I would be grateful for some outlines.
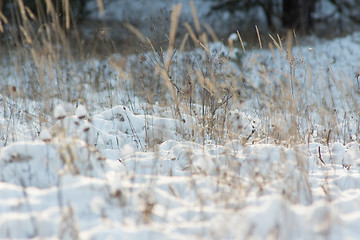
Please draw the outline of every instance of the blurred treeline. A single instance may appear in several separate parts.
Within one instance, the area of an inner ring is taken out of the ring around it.
[[[316,33],[329,31],[339,33],[352,31],[356,27],[360,26],[360,0],[193,0],[196,1],[210,1],[212,6],[210,14],[217,11],[227,12],[236,16],[236,12],[242,12],[243,16],[247,14],[258,14],[260,19],[264,15],[266,27],[273,31],[279,31],[289,29],[294,29],[302,33]],[[5,19],[14,25],[18,25],[21,21],[19,4],[24,4],[26,13],[29,15],[29,18],[34,17],[38,19],[46,19],[48,11],[49,4],[55,7],[59,22],[65,26],[65,22],[69,20],[69,13],[72,23],[79,23],[86,19],[92,11],[98,11],[98,3],[103,2],[105,10],[109,2],[124,1],[122,0],[22,0],[0,0],[0,22],[4,23]],[[94,6],[92,10],[90,6]],[[237,25],[241,26],[241,22]],[[65,9],[69,10],[67,13]]]
[[[266,19],[266,23],[271,30],[278,31],[284,29],[294,29],[304,33],[318,32],[324,31],[335,32],[339,33],[352,31],[356,26],[359,27],[360,23],[360,0],[210,0],[214,2],[212,9],[215,11],[224,10],[228,11],[232,13],[239,11],[251,12],[255,9],[262,11]]]

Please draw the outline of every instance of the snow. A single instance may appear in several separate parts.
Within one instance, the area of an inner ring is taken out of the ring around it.
[[[40,139],[46,142],[46,141],[50,141],[51,139],[51,135],[48,129],[47,128],[43,128],[40,133],[39,135],[39,139]]]
[[[359,145],[355,141],[344,146],[338,142],[329,147],[319,144],[298,146],[298,150],[267,144],[243,146],[238,142],[231,142],[223,146],[210,144],[204,146],[189,142],[168,140],[159,145],[156,152],[139,152],[129,143],[120,150],[120,158],[115,154],[107,153],[108,159],[103,159],[97,151],[92,149],[82,140],[68,137],[60,141],[53,139],[48,143],[40,141],[16,142],[0,150],[0,193],[0,234],[1,238],[28,238],[37,237],[48,239],[60,236],[70,240],[76,236],[87,239],[121,238],[177,239],[182,238],[245,238],[250,235],[256,239],[262,239],[274,234],[282,239],[303,238],[356,238],[360,219],[359,201],[360,193],[360,167],[356,162],[360,157]],[[318,147],[322,152],[322,158],[327,164],[321,164],[318,159]],[[350,165],[349,171],[343,166],[342,161]]]
[[[97,94],[93,101],[85,105],[58,100],[53,101],[54,110],[44,116],[40,123],[23,121],[24,116],[36,115],[36,106],[43,103],[34,100],[22,101],[1,96],[0,121],[1,126],[0,171],[0,239],[7,239],[185,239],[264,239],[268,238],[289,239],[357,239],[360,233],[360,156],[358,118],[353,105],[358,102],[356,75],[359,70],[359,32],[342,38],[331,40],[305,39],[309,44],[293,46],[292,53],[296,67],[295,75],[300,86],[308,90],[300,93],[298,101],[308,107],[307,115],[299,111],[299,131],[310,133],[307,139],[295,144],[283,141],[278,143],[267,139],[264,131],[255,138],[251,135],[255,129],[261,131],[273,121],[284,132],[290,131],[288,116],[274,120],[261,114],[256,110],[260,103],[250,98],[239,107],[229,112],[229,119],[235,123],[233,127],[244,126],[244,130],[235,138],[222,142],[200,137],[189,140],[187,132],[199,126],[195,117],[183,114],[181,121],[168,108],[155,104],[151,110],[144,108],[145,103],[139,98],[128,104],[120,100],[124,92],[111,88],[95,93],[86,88],[84,96]],[[238,69],[234,60],[220,66],[219,71],[225,71],[229,65],[242,74],[255,89],[275,88],[281,85],[280,77],[290,68],[284,52],[265,50],[251,50],[242,56],[241,61],[252,66],[246,69]],[[331,132],[322,120],[327,117],[318,106],[333,105],[337,110],[333,117],[335,124]],[[230,50],[221,43],[213,43],[210,47],[211,53],[228,56]],[[181,61],[188,53],[175,57],[172,71],[175,80],[180,73]],[[112,89],[113,102],[110,106],[105,100]],[[109,84],[118,84],[113,75],[107,74]],[[138,56],[130,56],[125,65],[132,65]],[[262,65],[272,71],[264,77]],[[94,59],[93,64],[101,66],[104,62]],[[9,77],[9,81],[19,84],[18,79]],[[343,85],[337,83],[336,79],[342,79]],[[198,55],[205,54],[198,49]],[[311,125],[304,117],[311,119]],[[337,86],[344,87],[340,92]],[[122,57],[114,55],[109,58]]]

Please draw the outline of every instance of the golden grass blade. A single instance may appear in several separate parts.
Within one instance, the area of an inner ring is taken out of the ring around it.
[[[37,19],[35,15],[33,13],[30,8],[26,6],[25,9],[26,12],[30,17],[33,21],[36,21]]]
[[[26,16],[25,6],[22,0],[18,0],[18,4],[20,12],[20,14],[24,22],[28,21],[27,14]]]
[[[233,54],[234,52],[234,44],[232,39],[230,38],[228,38],[228,45],[230,53]]]
[[[105,11],[104,4],[102,0],[97,0],[97,3],[99,10],[100,15],[103,16]]]
[[[167,52],[167,57],[165,63],[165,69],[168,73],[169,70],[171,59],[173,52],[175,40],[176,33],[179,21],[179,19],[182,7],[182,4],[178,4],[173,7],[173,8],[171,16],[170,30],[169,37],[169,44]]]
[[[65,13],[65,26],[68,31],[70,28],[70,5],[69,0],[63,0],[63,6]]]
[[[163,80],[164,80],[165,84],[169,90],[171,95],[174,101],[175,100],[176,102],[176,93],[174,87],[169,78],[168,74],[161,66],[157,65],[155,67],[155,72],[159,74]]]
[[[281,49],[283,50],[283,47],[281,39],[278,33],[277,36],[279,43]]]
[[[196,10],[194,5],[194,1],[192,1],[194,0],[190,1],[190,5],[193,18],[195,26],[196,31],[199,32],[201,31],[200,23],[198,18]]]
[[[214,95],[215,91],[215,87],[213,83],[211,82],[209,78],[203,76],[202,72],[198,70],[195,71],[198,81],[199,85],[203,88],[209,93],[212,95]]]
[[[290,31],[287,32],[286,42],[287,52],[289,61],[293,62],[292,61],[292,55],[293,39],[292,32]]]
[[[199,83],[199,85],[203,87],[204,88],[206,88],[205,83],[204,77],[202,73],[198,70],[195,71],[197,78],[197,79]]]
[[[170,30],[169,37],[169,44],[172,45],[174,44],[175,40],[176,31],[178,26],[179,18],[181,12],[182,6],[182,4],[178,4],[173,7],[173,8],[171,16]]]
[[[32,40],[30,36],[30,35],[23,26],[19,26],[20,30],[25,38],[25,42],[28,44],[32,44]]]
[[[129,23],[124,23],[124,26],[130,31],[134,34],[135,34],[138,39],[142,42],[145,43],[146,41],[145,37],[143,35],[139,30]]]
[[[45,0],[47,9],[47,13],[53,15],[51,16],[56,16],[56,12],[53,4],[51,0]]]
[[[272,36],[270,33],[269,36],[272,40],[274,44],[281,54],[282,58],[283,56],[283,49],[282,48],[276,41]]]
[[[194,41],[194,43],[198,44],[199,42],[198,37],[197,39],[196,35],[192,29],[189,23],[186,22],[184,25],[193,41]]]
[[[151,39],[146,38],[146,39],[150,46],[152,51],[155,52],[156,52],[154,47],[151,41],[149,40]]]
[[[210,53],[207,47],[201,42],[199,42],[200,47],[202,47],[205,52],[209,55],[210,55]]]
[[[255,25],[255,27],[258,39],[259,43],[260,49],[262,49],[262,44],[259,32],[257,25]]]
[[[0,32],[4,32],[3,23],[4,22],[6,24],[8,24],[8,21],[4,14],[0,11]]]
[[[216,94],[215,93],[215,89],[216,90],[215,86],[207,76],[204,80],[205,80],[205,83],[208,90],[211,94],[212,95]]]
[[[210,35],[212,39],[214,42],[218,42],[219,40],[212,28],[211,29],[210,25],[205,23],[204,26],[204,27]]]
[[[245,48],[243,42],[243,41],[240,34],[238,30],[237,29],[237,34],[241,44],[244,54],[246,54]]]
[[[190,34],[186,33],[181,43],[179,48],[179,52],[182,53],[184,51],[186,42],[188,41],[189,35]]]
[[[200,36],[200,40],[203,45],[206,46],[206,49],[209,49],[209,45],[208,42],[209,44],[208,40],[207,35],[206,33],[202,33]],[[206,51],[209,52],[209,50]]]
[[[8,24],[8,20],[5,15],[1,12],[0,13],[0,17],[1,21],[5,23],[6,24]]]

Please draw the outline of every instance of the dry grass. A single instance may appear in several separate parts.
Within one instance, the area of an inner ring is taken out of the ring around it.
[[[334,75],[329,79],[321,79],[321,83],[313,81],[310,67],[305,65],[304,60],[293,56],[295,32],[289,32],[285,37],[269,35],[268,47],[273,53],[273,62],[282,62],[281,69],[272,69],[263,61],[262,57],[252,55],[252,50],[246,49],[241,34],[237,32],[240,45],[234,46],[233,40],[228,42],[230,55],[235,48],[244,53],[249,52],[248,57],[236,62],[215,47],[211,42],[219,40],[208,25],[200,23],[195,10],[192,5],[193,23],[185,22],[186,33],[181,37],[178,31],[182,5],[175,6],[170,19],[170,30],[166,44],[155,43],[130,24],[125,25],[138,39],[142,48],[138,56],[107,58],[110,49],[105,51],[99,61],[93,59],[97,52],[88,53],[89,45],[81,37],[71,16],[69,1],[64,1],[65,14],[63,18],[59,18],[51,1],[46,1],[47,11],[36,16],[19,0],[18,7],[14,12],[15,25],[9,25],[9,40],[5,41],[11,66],[10,74],[14,75],[16,79],[14,84],[1,85],[1,93],[10,99],[20,99],[25,102],[29,99],[40,103],[37,113],[30,113],[40,119],[47,119],[55,105],[48,99],[57,99],[73,104],[81,104],[91,105],[94,100],[89,98],[88,91],[107,92],[107,100],[105,104],[110,108],[117,101],[113,89],[125,92],[130,106],[134,106],[138,98],[145,100],[144,111],[151,115],[151,106],[155,104],[172,109],[172,117],[176,118],[185,139],[203,143],[223,143],[239,138],[244,142],[263,142],[284,143],[292,145],[307,142],[314,131],[314,125],[319,124],[323,126],[323,131],[317,133],[320,140],[330,138],[347,142],[359,133],[349,133],[349,119],[345,112],[340,118],[332,102],[327,101],[318,103],[308,99],[309,89],[315,88],[324,89],[324,94],[333,94],[330,88],[334,85],[347,96],[345,105],[353,107],[352,112],[357,112],[355,100],[345,86],[345,82],[338,79]],[[262,124],[255,124],[250,120],[245,125],[237,111],[251,110]],[[248,74],[256,68],[263,81],[260,85],[254,85]],[[93,50],[105,43],[100,32],[93,46]],[[264,39],[256,25],[255,31],[258,38],[259,48],[262,49]],[[305,71],[304,80],[299,81],[297,71]],[[315,119],[309,113],[315,111],[321,120]],[[115,82],[109,81],[116,73],[119,77]],[[8,24],[7,18],[1,16],[2,24]],[[146,146],[154,146],[149,136]],[[99,8],[103,10],[103,6],[99,0]],[[30,110],[22,111],[29,116]],[[332,70],[329,63],[330,76]],[[248,131],[250,125],[253,130]],[[252,106],[247,104],[252,101]]]
[[[71,16],[68,12],[63,20],[59,19],[50,1],[46,2],[49,11],[36,17],[19,0],[19,8],[16,14],[17,28],[10,28],[11,41],[6,41],[12,71],[11,75],[16,76],[15,85],[2,85],[1,89],[6,105],[11,107],[11,111],[5,113],[6,125],[2,127],[4,145],[17,140],[15,134],[15,121],[20,115],[32,126],[34,121],[38,123],[33,139],[39,134],[44,126],[53,127],[52,114],[55,103],[61,101],[71,105],[86,104],[91,111],[91,105],[98,100],[86,94],[87,91],[107,93],[107,99],[104,108],[109,108],[118,103],[113,89],[125,92],[130,109],[135,109],[136,102],[141,99],[147,127],[146,115],[157,113],[153,108],[159,106],[172,113],[163,116],[175,118],[177,122],[177,130],[185,140],[200,143],[204,146],[209,143],[222,144],[237,139],[243,145],[255,143],[272,143],[290,146],[311,142],[310,138],[325,143],[328,147],[333,140],[340,140],[344,143],[351,141],[358,133],[350,133],[349,118],[346,114],[340,119],[331,102],[316,103],[311,101],[306,97],[310,88],[317,87],[311,76],[311,68],[305,66],[304,61],[293,56],[295,32],[288,32],[285,38],[270,35],[268,47],[273,53],[272,62],[283,62],[283,69],[271,69],[261,57],[250,54],[240,62],[236,62],[211,43],[218,39],[209,26],[200,24],[195,10],[192,6],[193,23],[185,23],[186,33],[180,37],[178,31],[181,4],[175,6],[170,19],[170,29],[166,46],[155,44],[130,24],[125,24],[139,39],[140,45],[144,48],[138,56],[104,58],[100,65],[93,58],[94,54],[85,54],[83,40],[73,27]],[[150,130],[146,130],[145,142],[138,141],[143,148],[152,149],[163,141],[155,137]],[[338,89],[342,89],[344,95],[354,96],[346,90],[345,82],[339,81],[334,75],[332,79],[324,79],[325,86],[335,85]],[[237,31],[239,42],[236,46],[233,40],[228,42],[230,53],[237,47],[245,54],[253,51],[246,48],[241,36]],[[256,68],[263,81],[259,86],[255,84],[246,74]],[[349,97],[345,99],[347,106],[352,106],[352,112],[358,112],[354,98]],[[299,68],[306,69],[305,81],[299,81],[296,74]],[[255,29],[261,50],[263,41],[257,26]],[[108,77],[113,78],[117,72],[118,80],[114,87]],[[331,90],[319,88],[322,94],[332,94]],[[34,101],[38,104],[35,110],[29,107]],[[315,131],[315,124],[321,125],[322,131]],[[253,113],[251,117],[246,118],[248,112]],[[99,36],[95,45],[102,41]],[[106,75],[110,65],[112,70]],[[78,50],[74,51],[74,43]],[[83,63],[89,65],[85,69]],[[315,112],[316,120],[311,112]],[[66,4],[65,11],[69,11]]]
[[[78,157],[74,152],[76,137],[62,141],[67,137],[60,135],[67,131],[51,118],[55,103],[61,102],[71,106],[87,105],[89,110],[108,109],[119,103],[115,92],[120,91],[125,94],[130,109],[134,110],[140,100],[145,117],[145,130],[150,124],[145,116],[157,114],[177,119],[177,132],[181,134],[183,139],[201,144],[196,148],[183,148],[183,154],[188,163],[183,170],[189,172],[189,193],[195,192],[201,208],[211,201],[221,208],[240,212],[250,194],[262,195],[265,187],[273,184],[281,190],[284,198],[291,203],[311,203],[312,198],[305,155],[299,151],[288,155],[288,149],[279,146],[277,162],[269,162],[272,152],[264,161],[251,146],[255,143],[273,143],[289,147],[317,140],[327,145],[336,140],[345,143],[353,140],[353,136],[360,137],[359,132],[351,133],[349,114],[336,112],[334,101],[312,102],[309,89],[318,89],[320,94],[332,96],[331,88],[335,86],[345,95],[344,106],[350,106],[353,113],[359,113],[354,94],[345,86],[348,82],[337,79],[334,75],[329,79],[312,80],[311,68],[293,55],[295,33],[290,31],[285,37],[269,35],[268,48],[274,53],[271,61],[283,63],[280,69],[272,69],[261,56],[253,56],[254,49],[246,49],[241,34],[237,32],[239,43],[229,42],[230,52],[240,49],[247,56],[236,62],[221,51],[220,45],[211,44],[218,39],[209,26],[200,24],[195,10],[192,6],[193,23],[185,23],[186,33],[180,37],[178,31],[181,4],[174,7],[170,21],[170,30],[166,44],[157,44],[129,24],[125,25],[139,38],[141,54],[127,57],[115,55],[98,60],[94,57],[95,53],[86,52],[85,44],[73,27],[69,6],[70,1],[64,1],[66,5],[65,24],[59,19],[50,1],[46,1],[48,12],[36,17],[20,1],[16,19],[18,28],[11,28],[11,40],[6,41],[11,65],[9,75],[16,77],[14,85],[0,85],[4,98],[2,102],[11,111],[4,111],[6,122],[1,128],[4,146],[17,140],[15,135],[17,119],[24,119],[32,129],[35,124],[34,140],[46,125],[58,133],[51,135],[50,141],[63,142],[59,149],[62,160],[67,163],[70,172],[77,174],[81,171],[76,164]],[[80,237],[73,210],[70,205],[64,207],[60,224],[60,239]],[[140,221],[145,224],[150,224],[156,202],[152,192],[153,183],[150,178],[148,189],[139,195],[142,211]],[[141,142],[135,131],[131,129],[141,147],[159,154],[156,149],[162,141],[153,136],[151,130],[146,130],[145,142]],[[109,201],[117,200],[122,207],[131,203],[125,200],[138,197],[120,189],[109,193]],[[205,178],[217,183],[217,190],[209,196],[202,192],[201,183]],[[204,149],[223,144],[230,142],[217,156],[206,155]],[[261,84],[254,84],[248,73],[255,69],[261,77]],[[238,158],[238,148],[246,147],[248,154],[242,163]],[[264,47],[260,30],[256,28],[260,50]],[[299,69],[305,69],[305,80],[301,81],[297,78]],[[135,170],[124,177],[135,182]],[[294,168],[286,168],[290,158],[295,158]],[[179,198],[179,193],[169,184],[174,196]],[[213,165],[213,171],[209,171],[202,164]],[[92,146],[86,145],[87,149],[98,154]],[[95,42],[95,49],[101,40],[100,36]],[[359,123],[357,116],[350,121]],[[319,160],[323,161],[319,146]],[[242,164],[252,169],[243,170]],[[103,7],[99,1],[99,9],[103,12]],[[101,99],[101,94],[106,95],[106,100]],[[238,173],[250,173],[245,177]],[[93,106],[99,102],[105,105]],[[117,74],[115,83],[108,79],[114,79]],[[153,110],[161,106],[161,111]],[[279,229],[274,229],[275,236]],[[6,23],[1,14],[0,19]],[[249,236],[253,235],[250,228]],[[157,161],[154,165],[155,173]]]
[[[200,25],[194,13],[194,30],[189,22],[184,24],[187,30],[179,46],[174,46],[173,36],[176,30],[179,7],[176,7],[172,17],[169,43],[166,51],[162,49],[156,50],[150,40],[142,36],[140,32],[135,32],[142,42],[149,46],[149,51],[141,56],[130,68],[120,68],[120,72],[130,71],[134,73],[127,78],[133,85],[132,89],[137,92],[136,96],[145,96],[136,86],[146,89],[146,96],[145,100],[152,104],[156,102],[163,106],[170,106],[174,111],[173,115],[181,122],[185,121],[183,116],[190,116],[196,119],[196,126],[187,134],[188,140],[206,143],[223,143],[242,136],[245,144],[249,139],[278,143],[295,144],[307,142],[309,135],[313,134],[315,124],[319,124],[312,119],[309,113],[314,111],[318,112],[323,124],[327,122],[323,129],[326,133],[332,128],[338,137],[341,131],[347,131],[338,129],[338,115],[334,114],[334,106],[326,104],[312,102],[308,97],[311,88],[320,88],[320,84],[335,85],[344,90],[343,82],[338,79],[321,79],[321,83],[312,81],[311,67],[306,66],[300,54],[300,59],[292,55],[294,43],[296,36],[295,32],[289,31],[284,39],[277,35],[277,40],[270,34],[268,47],[273,53],[273,61],[282,63],[282,69],[272,69],[262,62],[261,56],[251,56],[242,63],[238,63],[234,67],[234,62],[228,57],[211,49],[210,39],[217,39],[207,28]],[[244,126],[235,123],[231,116],[234,109],[240,109],[246,107],[243,103],[252,99],[254,103],[254,112],[264,123],[261,128],[255,127],[248,136],[244,136]],[[246,73],[254,68],[259,69],[259,74],[264,82],[258,86],[253,85],[252,79],[248,79]],[[299,81],[297,71],[305,71],[305,79]],[[262,49],[262,40],[257,26],[256,31],[258,36],[259,48]],[[240,33],[238,33],[241,49],[246,52]],[[344,143],[352,139],[344,135]],[[233,48],[233,43],[229,42],[230,53]],[[276,51],[280,52],[280,60],[276,55]],[[184,52],[185,46],[190,50]],[[156,71],[154,76],[151,71]],[[330,89],[329,94],[333,94]]]

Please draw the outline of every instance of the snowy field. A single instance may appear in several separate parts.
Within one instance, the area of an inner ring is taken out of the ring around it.
[[[39,89],[50,98],[26,97],[25,90],[30,88],[31,64],[22,66],[27,74],[22,75],[4,60],[2,75],[10,92],[0,96],[0,239],[7,239],[358,239],[360,219],[360,167],[358,91],[359,53],[360,33],[355,33],[346,37],[332,40],[306,39],[306,46],[300,43],[292,48],[282,47],[275,36],[274,49],[248,49],[243,55],[241,46],[235,44],[235,50],[220,43],[212,43],[206,51],[201,49],[175,54],[169,71],[175,80],[169,88],[179,86],[185,63],[189,59],[196,63],[202,62],[204,56],[212,60],[210,65],[201,66],[195,74],[203,89],[212,92],[212,83],[199,75],[202,69],[211,66],[219,76],[232,75],[232,79],[242,79],[238,104],[226,94],[214,95],[219,108],[209,114],[219,122],[209,121],[205,127],[200,116],[205,109],[195,96],[191,111],[179,113],[178,106],[147,102],[145,96],[138,96],[135,90],[141,88],[151,95],[145,84],[132,87],[142,73],[146,73],[143,82],[161,78],[149,74],[153,61],[159,61],[160,56],[153,53],[129,56],[113,55],[104,60],[94,59],[83,62],[63,63],[66,70],[83,69],[69,81],[50,81]],[[93,68],[103,69],[96,91],[87,83],[95,76],[85,75]],[[64,87],[69,90],[63,95],[53,95],[52,89]],[[226,116],[221,133],[213,131],[221,122],[221,116]],[[178,96],[187,89],[178,89]],[[72,102],[71,97],[84,100]],[[222,108],[224,102],[232,106]],[[145,64],[137,66],[141,59]],[[131,83],[122,78],[133,79]],[[50,74],[43,79],[50,79]]]

